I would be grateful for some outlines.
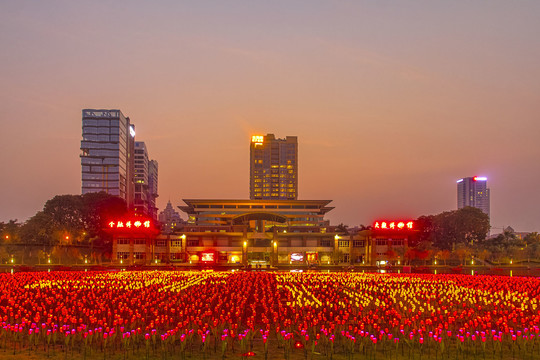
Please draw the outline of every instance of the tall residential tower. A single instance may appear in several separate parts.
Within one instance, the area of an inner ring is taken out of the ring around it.
[[[490,216],[490,190],[487,186],[487,178],[485,177],[474,176],[460,179],[457,182],[457,199],[458,209],[468,206],[475,207],[481,210],[489,216]]]
[[[276,139],[272,133],[265,136],[260,135],[252,136],[250,147],[250,199],[255,200],[259,199],[284,200],[297,200],[298,196],[298,145],[296,136],[288,136],[284,139]]]
[[[157,193],[158,169],[157,161],[149,159],[147,147],[145,143],[140,141],[135,141],[135,154],[134,158],[135,168],[135,191],[134,210],[139,213],[143,213],[148,215],[157,221],[157,216],[156,199],[158,195]]]
[[[82,114],[82,135],[81,148],[82,186],[82,194],[104,191],[112,195],[118,196],[125,200],[129,208],[133,206],[134,196],[134,146],[135,128],[130,122],[129,117],[125,117],[120,110],[107,110],[83,109]]]

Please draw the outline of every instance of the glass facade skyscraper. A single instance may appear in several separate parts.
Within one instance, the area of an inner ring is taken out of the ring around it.
[[[135,128],[130,122],[129,117],[125,117],[120,110],[107,110],[83,109],[82,114],[82,134],[81,149],[82,187],[82,194],[104,191],[112,195],[119,196],[125,200],[129,208],[133,206],[134,194],[134,146]]]
[[[296,136],[288,136],[284,139],[276,139],[272,133],[265,136],[260,135],[252,136],[250,147],[250,199],[255,200],[259,199],[288,200],[297,200],[298,196],[298,145]]]
[[[481,210],[489,216],[490,216],[490,190],[487,186],[487,178],[476,176],[474,177],[468,177],[457,180],[457,201],[458,209],[468,206],[475,207]]]

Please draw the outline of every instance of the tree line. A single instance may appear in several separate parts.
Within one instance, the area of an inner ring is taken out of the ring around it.
[[[534,261],[540,260],[540,235],[534,232],[521,237],[509,229],[505,229],[502,233],[494,237],[488,237],[490,228],[489,217],[479,209],[472,207],[465,207],[458,210],[448,211],[435,215],[420,216],[416,221],[417,233],[413,238],[408,248],[404,251],[403,258],[410,262],[414,260],[426,263],[432,263],[445,264],[449,261],[462,264],[485,263],[489,265],[498,264],[504,264]]]
[[[103,192],[80,195],[59,195],[47,201],[42,209],[24,223],[18,223],[15,219],[5,223],[0,221],[0,264],[4,264],[12,262],[18,264],[39,264],[48,263],[56,264],[81,263],[85,257],[92,262],[100,262],[111,255],[111,236],[104,231],[108,219],[124,215],[127,210],[126,202],[118,197]]]

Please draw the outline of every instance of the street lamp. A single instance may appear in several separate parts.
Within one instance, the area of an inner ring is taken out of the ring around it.
[[[12,253],[10,261],[13,265],[14,261],[14,256]]]
[[[247,251],[247,241],[244,241],[243,244],[243,259],[244,265],[246,265],[248,264]]]

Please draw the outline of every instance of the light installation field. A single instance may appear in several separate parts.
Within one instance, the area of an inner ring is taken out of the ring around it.
[[[0,350],[5,353],[32,353],[36,356],[67,356],[74,358],[168,358],[214,359],[246,357],[275,359],[428,358],[527,358],[540,358],[539,323],[540,280],[533,278],[518,278],[491,276],[371,274],[352,273],[224,272],[129,271],[125,272],[57,272],[0,274]]]

